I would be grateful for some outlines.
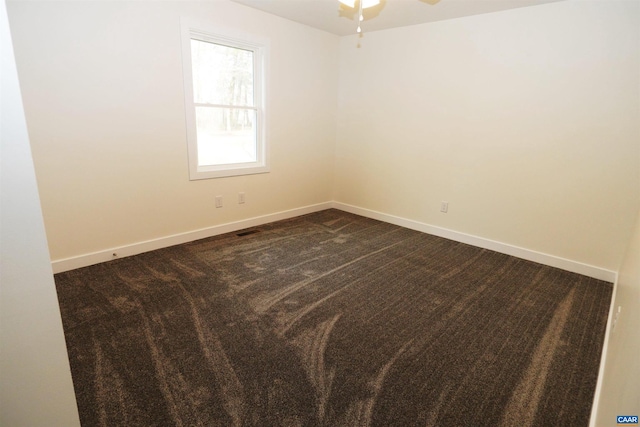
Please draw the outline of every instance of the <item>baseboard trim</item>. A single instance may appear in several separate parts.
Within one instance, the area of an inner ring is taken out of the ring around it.
[[[586,264],[471,235],[384,213],[339,202],[334,201],[316,204],[233,222],[121,246],[68,258],[52,261],[53,272],[58,273],[171,246],[273,222],[323,210],[333,208],[430,234],[525,259],[613,283],[617,277],[615,272]]]
[[[494,251],[572,272],[613,283],[617,277],[615,272],[598,267],[535,251],[516,246],[444,228],[372,210],[334,201],[332,206],[337,209],[415,230]]]
[[[607,320],[606,329],[602,350],[596,386],[592,403],[590,418],[589,427],[597,427],[597,418],[602,390],[607,358],[608,347],[613,326],[613,320],[615,313],[616,297],[619,277],[616,273],[616,278],[614,281],[608,318]]]
[[[290,218],[332,208],[333,202],[326,202],[246,219],[168,236],[121,246],[115,247],[105,250],[63,259],[52,260],[53,273],[58,273],[88,266],[112,260],[180,244],[261,225],[272,222]]]

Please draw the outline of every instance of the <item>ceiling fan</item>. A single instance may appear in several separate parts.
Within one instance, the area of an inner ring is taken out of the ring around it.
[[[372,13],[373,17],[377,16],[385,5],[387,0],[338,0],[341,7],[340,12],[341,16],[345,16],[353,19],[356,10],[358,11],[356,18],[358,23],[356,33],[361,34],[362,32],[361,23],[365,20],[364,9],[375,10],[375,13]],[[436,4],[441,0],[420,0],[418,1],[432,5]]]

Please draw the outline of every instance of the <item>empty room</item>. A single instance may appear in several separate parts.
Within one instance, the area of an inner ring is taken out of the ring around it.
[[[355,0],[62,1],[2,0],[2,85],[0,351],[0,426],[607,426],[638,424],[640,405],[640,1],[632,0]]]

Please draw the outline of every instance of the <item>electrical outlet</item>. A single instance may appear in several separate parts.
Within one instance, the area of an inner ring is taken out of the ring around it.
[[[222,208],[223,206],[223,200],[222,196],[216,196],[215,199],[215,204],[216,208]]]
[[[244,204],[245,202],[245,193],[243,192],[239,192],[238,197],[238,203],[240,204]]]
[[[440,211],[443,213],[447,213],[448,211],[448,202],[446,201],[442,201]]]

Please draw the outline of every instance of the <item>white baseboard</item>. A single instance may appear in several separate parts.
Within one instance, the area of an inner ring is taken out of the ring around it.
[[[615,272],[598,267],[535,251],[492,240],[463,233],[392,215],[339,202],[333,202],[332,206],[337,209],[400,226],[456,241],[491,250],[568,271],[613,283],[617,277]]]
[[[617,273],[614,283],[608,317],[606,326],[606,330],[603,344],[596,387],[592,404],[589,427],[597,427],[597,418],[602,390],[606,364],[610,336],[613,326],[613,320],[616,313],[615,307],[616,303],[616,297],[618,285],[618,276]]]
[[[112,248],[105,250],[68,258],[52,261],[53,272],[58,273],[108,261],[115,259],[134,255],[196,240],[253,227],[272,222],[290,218],[332,208],[332,202],[317,204],[238,221],[205,228],[145,241]]]
[[[326,202],[317,204],[233,222],[121,246],[73,257],[52,261],[53,272],[58,273],[120,258],[226,233],[323,210],[333,208],[445,238],[502,253],[603,280],[613,282],[616,277],[616,273],[612,271],[570,260],[495,241],[431,225],[408,219],[338,202]]]

